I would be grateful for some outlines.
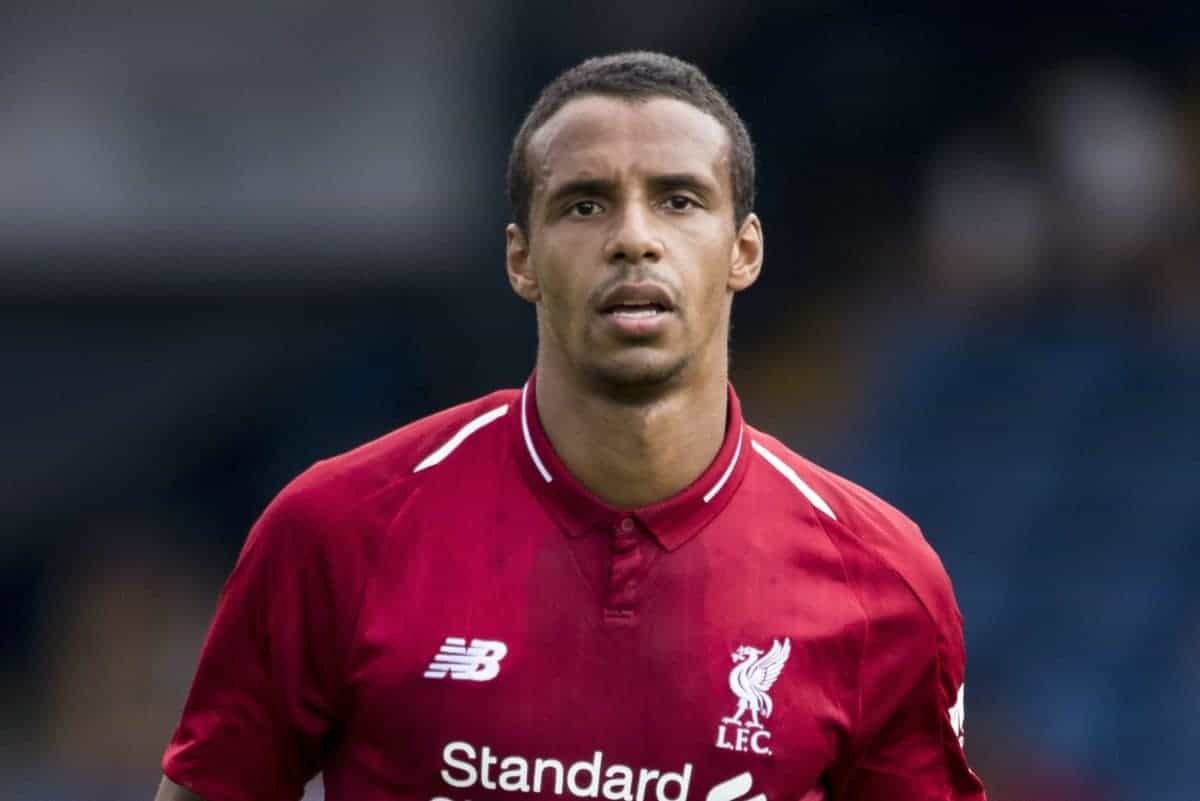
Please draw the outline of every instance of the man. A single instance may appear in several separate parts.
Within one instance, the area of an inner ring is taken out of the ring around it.
[[[984,798],[961,750],[963,650],[960,619],[948,579],[914,524],[860,488],[807,462],[744,421],[726,372],[732,297],[755,282],[763,260],[763,228],[753,212],[754,170],[750,138],[735,111],[695,67],[661,54],[629,53],[583,62],[546,87],[514,140],[508,179],[516,222],[507,227],[507,273],[515,293],[535,305],[539,339],[535,372],[526,385],[447,410],[307,470],[281,493],[257,522],[227,583],[178,729],[166,751],[159,800],[243,801],[293,798],[321,770],[328,799],[446,801],[565,797],[633,801],[905,801]]]

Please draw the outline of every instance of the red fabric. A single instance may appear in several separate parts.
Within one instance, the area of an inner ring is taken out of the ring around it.
[[[603,505],[568,475],[538,425],[534,399],[509,390],[440,413],[308,470],[282,492],[255,526],[222,596],[179,727],[163,759],[165,774],[210,801],[297,798],[307,778],[323,770],[326,799],[344,801],[582,797],[629,801],[750,801],[761,792],[770,801],[983,799],[982,788],[968,770],[948,715],[964,676],[961,623],[948,578],[914,524],[867,492],[814,466],[746,424],[731,389],[726,440],[713,465],[690,488],[660,504],[626,514]],[[829,517],[759,450],[780,458],[837,517]],[[448,452],[438,451],[468,424],[502,408]],[[457,657],[475,680],[461,679],[445,666]],[[433,453],[442,460],[414,472]]]

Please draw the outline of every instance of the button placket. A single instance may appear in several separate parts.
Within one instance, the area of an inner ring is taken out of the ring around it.
[[[604,612],[605,620],[611,623],[628,624],[635,619],[636,587],[641,576],[644,558],[641,547],[643,538],[638,529],[636,521],[631,517],[624,517],[612,525],[610,540],[610,568],[609,585]]]

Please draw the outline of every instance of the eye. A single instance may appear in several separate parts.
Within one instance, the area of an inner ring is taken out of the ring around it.
[[[580,217],[589,217],[594,216],[601,211],[601,207],[597,202],[590,200],[583,200],[575,203],[570,207],[570,213],[575,216]]]
[[[685,211],[698,205],[696,201],[688,195],[677,194],[671,196],[667,199],[666,204],[672,211]]]

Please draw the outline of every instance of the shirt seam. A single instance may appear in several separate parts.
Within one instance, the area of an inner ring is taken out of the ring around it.
[[[358,591],[353,618],[350,622],[351,632],[341,670],[341,686],[338,693],[339,710],[348,714],[350,703],[350,674],[354,664],[354,658],[361,644],[362,634],[362,614],[369,588],[375,579],[385,551],[393,539],[392,531],[397,515],[393,514],[387,520],[370,555],[371,563]],[[343,519],[352,519],[355,514],[366,505],[384,495],[406,485],[417,485],[428,471],[414,472],[402,469],[384,483],[361,498],[344,512]],[[509,417],[513,408],[511,398],[508,403],[509,411],[500,417]],[[489,425],[485,425],[472,434],[481,433],[484,429],[497,430]],[[484,399],[493,397],[494,394],[478,399],[480,408]],[[468,437],[460,444],[460,448],[474,437]],[[323,460],[315,464],[323,464],[335,460]],[[486,438],[473,440],[479,444]]]
[[[362,615],[368,592],[376,578],[385,553],[395,539],[393,531],[399,511],[389,516],[379,535],[371,554],[371,565],[359,588],[353,619],[350,623],[351,633],[341,670],[341,683],[338,694],[338,705],[343,721],[349,715],[352,699],[350,676],[362,641]],[[353,504],[344,514],[344,519],[350,519],[363,507],[387,493],[408,488],[414,493],[429,471],[419,473],[400,472]],[[504,450],[501,459],[506,458],[510,451],[508,438],[501,436],[498,446]],[[500,429],[486,424],[477,434],[487,429],[494,434],[498,430],[503,431],[503,424]],[[477,444],[485,443],[486,437],[478,438],[468,437]],[[510,417],[512,411],[510,400],[509,412],[501,417]]]
[[[875,562],[882,566],[897,578],[916,602],[932,629],[933,657],[933,679],[935,690],[940,691],[939,686],[942,664],[940,628],[933,613],[917,591],[908,580],[889,560],[879,553],[845,523],[838,522],[839,526],[856,539]],[[867,624],[867,633],[864,637],[864,645],[860,660],[858,695],[858,704],[859,726],[862,724],[863,691],[869,633],[871,629],[871,618],[862,604],[859,592],[855,588],[855,596],[863,611]],[[864,732],[857,738],[860,744],[855,750],[855,760],[846,776],[853,774],[853,769],[861,763],[861,759],[874,739]],[[942,787],[950,787],[948,769],[943,758],[942,769],[944,782]],[[827,528],[828,523],[816,514],[819,523],[832,543],[833,539]],[[835,541],[834,545],[841,559],[841,549]],[[938,740],[944,742],[944,734],[939,730]]]
[[[851,744],[855,754],[859,749],[859,739],[858,733],[862,726],[863,716],[863,690],[866,667],[866,657],[870,643],[872,630],[872,619],[863,600],[861,590],[857,582],[851,581],[842,547],[827,526],[825,516],[804,494],[800,493],[804,506],[815,520],[819,529],[833,548],[838,558],[843,580],[850,591],[861,615],[864,625],[858,662],[853,719],[851,730]],[[848,527],[835,519],[827,522],[837,522],[840,527],[849,531]],[[839,795],[843,788],[839,787]]]
[[[350,634],[340,672],[340,685],[338,695],[339,721],[344,721],[348,717],[351,705],[351,673],[354,663],[354,658],[360,646],[362,613],[368,589],[374,579],[382,561],[382,553],[389,539],[394,516],[388,518],[388,524],[380,534],[369,556],[371,560],[370,566],[358,589],[358,596],[355,601],[353,618],[350,622]],[[364,498],[360,504],[356,504],[350,512],[357,512],[363,505],[390,490],[402,481],[404,477],[400,477]]]
[[[857,582],[851,582],[843,550],[827,527],[819,512],[805,499],[808,506],[820,529],[837,554],[843,578],[851,592],[862,616],[864,626],[858,662],[855,692],[854,724],[851,731],[851,741],[856,763],[859,750],[859,734],[863,721],[863,688],[865,683],[866,657],[871,639],[872,627],[872,620],[863,601],[860,588]],[[846,782],[843,779],[842,786],[837,789],[840,796]]]
[[[393,539],[392,532],[397,514],[390,515],[367,553],[370,564],[357,590],[357,596],[353,605],[353,617],[347,621],[350,633],[339,668],[339,684],[336,694],[339,724],[348,718],[352,699],[351,688],[351,674],[362,639],[362,615],[368,591],[380,569],[384,552]],[[351,521],[363,507],[382,496],[399,488],[403,489],[405,484],[415,484],[421,474],[400,473],[358,500],[339,516],[342,522]],[[325,462],[317,462],[315,466]]]

